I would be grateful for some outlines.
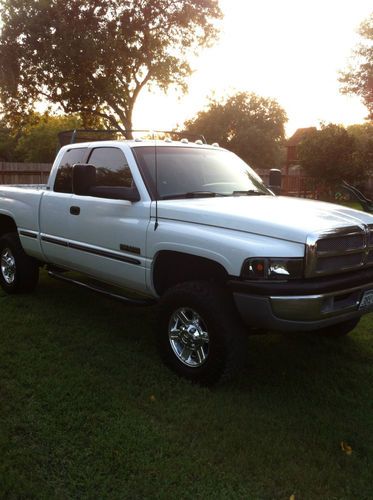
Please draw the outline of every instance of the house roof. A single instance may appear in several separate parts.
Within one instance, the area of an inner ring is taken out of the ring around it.
[[[317,128],[315,127],[309,127],[307,128],[300,128],[296,130],[292,137],[290,137],[286,143],[286,146],[289,147],[296,146],[310,133],[317,130]]]

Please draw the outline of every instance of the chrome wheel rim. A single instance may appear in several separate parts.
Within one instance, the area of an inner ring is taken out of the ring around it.
[[[9,248],[4,248],[1,254],[1,269],[2,275],[6,283],[10,285],[15,281],[16,271],[16,265],[14,256]]]
[[[209,347],[209,335],[205,323],[199,314],[191,308],[183,307],[176,310],[172,315],[169,324],[169,328],[168,332],[170,345],[177,358],[185,365],[189,367],[196,368],[202,366],[206,361],[208,357]]]

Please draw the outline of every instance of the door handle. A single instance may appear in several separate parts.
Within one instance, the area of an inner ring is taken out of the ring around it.
[[[70,213],[73,215],[79,215],[80,213],[80,207],[76,206],[71,206],[70,209]]]

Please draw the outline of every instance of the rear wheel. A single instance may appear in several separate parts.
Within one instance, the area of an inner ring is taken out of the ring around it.
[[[33,291],[38,282],[39,272],[39,268],[38,263],[24,252],[17,233],[8,233],[0,238],[0,284],[4,291],[10,294],[23,293]]]
[[[229,379],[242,365],[245,358],[246,332],[240,321],[231,298],[221,287],[207,282],[186,282],[177,285],[167,291],[160,301],[159,319],[157,331],[160,353],[165,363],[179,375],[192,381],[204,385],[211,385],[222,379]]]
[[[320,336],[324,337],[333,338],[339,338],[347,335],[356,327],[360,320],[360,316],[359,318],[355,318],[344,322],[326,327],[316,331],[315,333]]]

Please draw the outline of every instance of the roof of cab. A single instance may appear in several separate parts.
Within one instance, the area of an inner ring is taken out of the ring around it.
[[[164,140],[144,140],[134,139],[132,140],[109,140],[91,141],[74,143],[63,146],[64,149],[69,149],[85,147],[93,148],[94,147],[111,147],[121,145],[125,145],[131,148],[141,147],[145,146],[152,147],[156,146],[175,147],[206,149],[221,149],[217,143],[210,145],[206,144],[201,141],[195,142],[191,142],[183,140],[178,141]]]

